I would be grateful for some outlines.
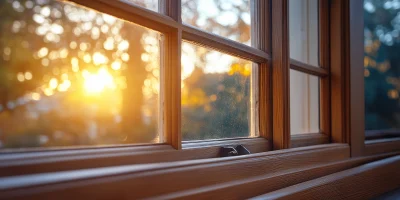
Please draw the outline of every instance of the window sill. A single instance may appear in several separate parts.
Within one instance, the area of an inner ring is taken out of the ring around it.
[[[35,174],[31,174],[23,176],[5,177],[0,177],[0,196],[4,197],[39,198],[44,197],[49,198],[56,197],[65,199],[76,198],[93,198],[97,197],[108,198],[144,198],[174,192],[220,184],[232,181],[261,177],[264,182],[270,182],[273,174],[286,173],[299,168],[306,169],[315,176],[315,170],[307,169],[312,166],[321,165],[342,161],[350,158],[350,147],[346,144],[329,144],[266,152],[241,156],[172,162],[166,162],[154,164],[142,164],[106,167]],[[284,181],[283,185],[296,183],[300,181],[298,173],[290,175],[292,182]],[[303,175],[301,181],[307,180],[311,176]],[[136,192],[131,192],[134,187]],[[240,190],[228,190],[238,192]]]
[[[369,140],[365,141],[365,155],[369,155],[385,153],[390,152],[400,151],[400,138],[385,138],[387,139],[383,139]]]
[[[291,137],[291,148],[307,146],[322,144],[326,144],[329,143],[329,138],[327,135],[320,133],[309,133],[305,134],[301,134],[293,135]]]
[[[83,148],[62,150],[62,148],[55,151],[46,151],[48,150],[32,152],[7,153],[0,155],[0,177],[15,175],[19,175],[72,170],[79,169],[84,169],[124,165],[153,163],[179,161],[213,158],[220,157],[220,147],[242,144],[253,154],[270,150],[268,141],[263,138],[249,138],[239,139],[235,139],[219,140],[196,142],[188,142],[183,145],[184,149],[180,150],[176,150],[169,145],[163,144],[145,145],[109,148]]]

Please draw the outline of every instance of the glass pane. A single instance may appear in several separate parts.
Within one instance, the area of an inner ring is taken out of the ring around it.
[[[149,9],[153,11],[158,12],[158,4],[159,4],[158,0],[122,0],[125,1],[130,2],[143,7]]]
[[[84,145],[92,145],[158,142],[160,138],[158,134],[158,112],[159,74],[160,70],[159,33],[131,23],[127,23],[111,16],[77,6],[52,0],[34,1],[25,0],[15,1],[0,1],[0,27],[1,31],[0,40],[0,148],[38,147]]]
[[[295,70],[290,70],[290,114],[291,134],[312,133],[319,133],[319,79],[318,77],[299,72]]]
[[[319,23],[318,16],[318,0],[289,0],[289,25],[290,55],[291,58],[314,66],[319,66],[318,40],[319,36],[318,35],[319,31],[318,24]]]
[[[248,61],[205,48],[197,46],[184,42],[182,46],[182,122],[182,133],[183,140],[197,140],[223,138],[242,137],[247,137],[251,136],[249,123],[251,123],[250,99],[251,91],[250,82],[252,71],[252,63]]]
[[[388,1],[364,0],[364,22],[365,27],[364,32],[364,51],[365,103],[365,130],[386,130],[375,132],[380,132],[387,136],[391,136],[395,135],[400,136],[400,131],[392,131],[400,129],[400,102],[399,98],[400,86],[400,30],[400,1]],[[369,139],[371,131],[367,131],[367,139]]]
[[[230,39],[247,45],[251,45],[250,37],[251,37],[250,26],[251,22],[250,7],[250,0],[182,0],[182,21],[187,24],[198,27],[204,30]]]

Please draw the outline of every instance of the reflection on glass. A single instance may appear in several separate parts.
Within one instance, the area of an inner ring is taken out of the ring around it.
[[[92,145],[153,142],[159,142],[158,129],[159,57],[159,34],[155,32],[133,24],[125,22],[111,16],[76,6],[52,0],[26,0],[14,1],[0,1],[0,27],[1,31],[0,40],[0,148],[38,147],[80,145]]]
[[[399,99],[400,85],[400,23],[400,1],[388,1],[364,0],[364,20],[365,24],[364,35],[364,51],[365,103],[365,130],[377,130],[400,129],[400,103]]]
[[[319,133],[319,78],[315,76],[308,75],[294,70],[290,70],[290,114],[291,134],[312,133]]]
[[[252,64],[251,62],[197,46],[184,42],[182,46],[182,98],[182,133],[183,140],[197,140],[223,138],[242,137],[246,137],[250,136],[250,128],[249,124],[251,120],[250,113],[250,84]]]
[[[319,66],[318,55],[318,32],[318,0],[289,0],[289,25],[290,55],[291,58],[314,66]]]
[[[247,45],[251,45],[250,40],[251,33],[250,32],[251,17],[250,12],[250,0],[182,0],[182,21],[187,24],[198,27],[204,30],[230,39]]]
[[[157,12],[158,10],[158,2],[159,4],[158,0],[122,0],[125,1],[130,2],[143,7],[151,10]]]

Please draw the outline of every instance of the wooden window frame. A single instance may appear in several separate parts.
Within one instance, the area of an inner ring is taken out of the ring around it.
[[[117,1],[101,0],[67,0],[80,5],[90,8],[151,29],[163,33],[162,70],[161,85],[162,117],[161,132],[163,144],[169,145],[178,150],[182,150],[181,125],[181,92],[180,88],[181,44],[184,40],[234,56],[249,60],[257,64],[255,76],[252,77],[252,81],[259,84],[252,84],[252,90],[256,92],[258,97],[255,104],[259,111],[255,114],[259,137],[252,140],[259,140],[260,145],[266,141],[267,145],[257,149],[275,150],[308,145],[330,143],[330,106],[329,42],[324,42],[329,36],[329,5],[327,1],[321,0],[319,4],[320,31],[319,54],[321,66],[319,68],[295,61],[290,59],[288,53],[288,0],[283,1],[277,0],[251,0],[252,30],[252,47],[204,31],[192,26],[182,23],[181,16],[181,0],[171,0],[159,1],[159,12],[152,11],[124,0]],[[290,137],[289,76],[289,68],[321,77],[320,133]],[[68,150],[78,150],[83,152],[87,149],[93,149],[97,147],[67,147],[69,148],[29,149],[33,152]],[[231,144],[253,144],[247,139],[234,138],[226,140],[225,144],[235,141]],[[103,147],[112,151],[127,147],[134,149],[137,144],[131,145],[112,145]],[[201,147],[210,146],[216,142],[208,140],[202,142],[182,145],[183,147],[197,145]],[[28,150],[24,149],[11,152],[24,152]],[[277,25],[271,26],[272,19]]]
[[[122,1],[96,0],[68,0],[80,5],[94,9],[160,32],[164,35],[163,70],[162,86],[164,87],[161,95],[163,107],[163,118],[162,131],[165,138],[163,144],[135,145],[117,145],[102,147],[85,147],[12,150],[1,151],[10,154],[5,156],[3,160],[29,154],[30,159],[27,165],[35,165],[41,163],[34,160],[49,157],[45,162],[51,162],[51,158],[59,157],[62,162],[65,154],[68,158],[65,162],[72,160],[77,156],[84,156],[92,154],[105,154],[97,158],[99,163],[108,163],[108,159],[115,156],[122,160],[126,156],[137,156],[139,163],[150,161],[139,157],[153,153],[161,157],[170,154],[169,160],[177,160],[211,158],[219,156],[219,146],[241,144],[249,148],[252,153],[311,145],[331,143],[349,143],[354,156],[374,153],[371,146],[394,143],[381,152],[399,150],[395,145],[399,146],[399,139],[385,140],[383,144],[372,141],[364,142],[362,131],[363,125],[360,121],[360,114],[363,108],[359,102],[363,91],[360,87],[360,79],[356,65],[360,60],[355,56],[359,51],[354,45],[359,40],[361,31],[354,31],[350,27],[356,27],[361,18],[353,13],[363,8],[357,8],[362,0],[347,1],[337,0],[319,0],[319,56],[320,67],[313,66],[290,59],[288,37],[288,0],[257,0],[251,1],[252,28],[252,47],[203,31],[195,27],[183,24],[181,20],[181,0],[170,0],[160,1],[160,13],[156,12]],[[246,59],[258,64],[257,75],[253,80],[259,83],[252,89],[257,90],[259,98],[257,103],[259,138],[237,138],[213,140],[207,140],[199,142],[182,142],[180,130],[181,104],[180,60],[182,39],[234,56]],[[320,132],[290,136],[290,107],[289,68],[320,77]],[[71,164],[70,170],[78,164]],[[171,153],[178,149],[180,153]],[[103,164],[107,166],[112,164]]]
[[[175,149],[180,150],[186,147],[191,142],[186,142],[182,146],[181,125],[181,84],[180,80],[181,72],[181,44],[183,40],[230,55],[248,60],[259,65],[252,68],[258,70],[252,78],[252,82],[258,82],[258,84],[252,84],[252,90],[260,93],[255,95],[264,99],[256,100],[256,106],[260,108],[258,112],[253,114],[257,118],[255,121],[260,124],[259,131],[259,137],[253,139],[264,143],[271,139],[270,122],[270,109],[271,103],[269,99],[270,93],[270,71],[268,63],[271,61],[269,44],[270,42],[270,14],[264,11],[270,10],[269,5],[269,1],[259,0],[251,0],[251,13],[252,17],[255,21],[252,22],[252,40],[253,47],[207,32],[195,27],[182,23],[181,16],[181,0],[165,0],[159,1],[159,13],[136,5],[125,0],[116,1],[100,0],[67,0],[82,6],[96,10],[151,29],[160,32],[164,38],[161,64],[162,62],[161,91],[160,96],[163,109],[162,116],[162,133],[164,144],[170,145]],[[247,138],[233,138],[226,140],[225,144],[237,144],[250,145],[253,143]],[[193,142],[200,147],[209,146],[216,143],[212,140],[205,140],[202,142]],[[267,145],[257,149],[271,150],[272,146],[268,143]]]
[[[332,52],[331,56],[338,58],[333,61],[335,73],[334,75],[338,77],[333,84],[341,85],[341,93],[337,86],[338,95],[336,98],[341,98],[341,101],[333,101],[338,103],[332,105],[332,110],[341,109],[341,113],[335,113],[334,119],[332,127],[336,129],[333,133],[333,140],[340,141],[347,141],[351,147],[351,154],[353,157],[399,151],[400,149],[400,138],[391,137],[366,140],[365,122],[364,79],[364,67],[363,63],[364,53],[364,35],[363,0],[353,0],[349,1],[335,1],[335,7],[340,13],[330,12],[339,19],[339,14],[341,17],[337,22],[331,25],[332,29],[338,28],[336,38],[331,38]],[[337,24],[342,22],[344,26]]]
[[[318,60],[319,66],[315,66],[290,58],[290,69],[298,71],[306,74],[315,76],[319,78],[320,87],[319,92],[319,132],[315,133],[306,133],[291,135],[290,143],[290,147],[296,147],[315,144],[322,144],[330,142],[331,122],[331,118],[330,107],[331,103],[330,80],[330,41],[329,43],[330,31],[331,17],[329,16],[330,12],[330,3],[326,0],[318,0],[318,34],[319,38],[318,43]],[[287,48],[291,48],[288,41]],[[287,16],[288,20],[289,16]]]
[[[360,51],[362,44],[362,16],[360,12],[362,0],[320,0],[320,9],[329,9],[319,13],[322,19],[329,22],[321,26],[320,37],[320,49],[329,49],[320,52],[321,69],[290,60],[288,38],[288,0],[253,0],[251,9],[258,8],[251,14],[259,20],[254,32],[253,48],[182,24],[180,18],[180,0],[160,0],[161,14],[133,5],[127,5],[123,2],[106,0],[68,0],[156,30],[163,33],[165,37],[164,47],[164,75],[162,83],[166,92],[162,94],[164,109],[163,117],[169,119],[162,124],[165,140],[165,144],[133,145],[117,145],[100,148],[95,147],[55,148],[0,152],[0,196],[7,198],[63,198],[68,199],[78,196],[82,198],[149,198],[159,194],[158,199],[179,198],[208,198],[212,197],[237,198],[248,198],[297,184],[303,187],[292,190],[284,189],[285,194],[301,193],[320,186],[323,181],[340,185],[344,181],[331,178],[338,172],[348,177],[362,175],[370,169],[389,169],[385,175],[390,176],[390,168],[397,167],[400,159],[396,158],[396,165],[379,164],[365,167],[360,165],[399,154],[400,140],[390,139],[383,141],[364,141],[363,101],[363,89],[362,57]],[[201,39],[199,44],[258,63],[258,72],[259,114],[259,138],[239,138],[212,140],[195,142],[182,142],[180,134],[180,64],[181,38],[191,40]],[[301,135],[290,138],[289,75],[290,68],[321,77],[321,132]],[[218,158],[220,146],[243,144],[253,153],[262,152],[245,156]],[[286,149],[312,144],[323,144],[314,146]],[[327,183],[322,185],[329,189]]]
[[[288,41],[288,0],[282,1],[268,0],[251,0],[252,30],[252,47],[225,38],[182,23],[181,18],[181,0],[160,1],[160,13],[145,9],[123,1],[96,0],[92,1],[80,0],[68,0],[76,3],[161,32],[165,36],[163,66],[164,64],[162,83],[164,91],[161,95],[163,107],[163,133],[166,143],[178,150],[182,149],[182,141],[180,129],[181,114],[180,95],[180,67],[181,44],[183,40],[257,63],[258,67],[256,71],[257,77],[251,80],[259,83],[252,85],[252,90],[257,92],[259,98],[256,104],[259,110],[256,114],[258,126],[259,139],[266,139],[268,143],[268,150],[273,150],[327,143],[331,142],[330,135],[330,98],[329,41],[329,30],[330,19],[329,12],[330,6],[328,1],[319,0],[319,60],[320,66],[316,67],[290,59]],[[320,132],[311,134],[295,136],[291,139],[290,132],[289,79],[289,68],[320,77]],[[209,141],[205,140],[200,146],[207,146]],[[270,26],[272,20],[276,25]],[[242,144],[247,144],[245,139]]]

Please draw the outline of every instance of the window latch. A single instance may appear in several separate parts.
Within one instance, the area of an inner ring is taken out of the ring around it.
[[[242,145],[238,145],[235,147],[229,146],[225,147],[221,147],[221,149],[220,156],[223,157],[237,156],[241,155],[245,155],[250,154],[250,151],[247,149]]]

